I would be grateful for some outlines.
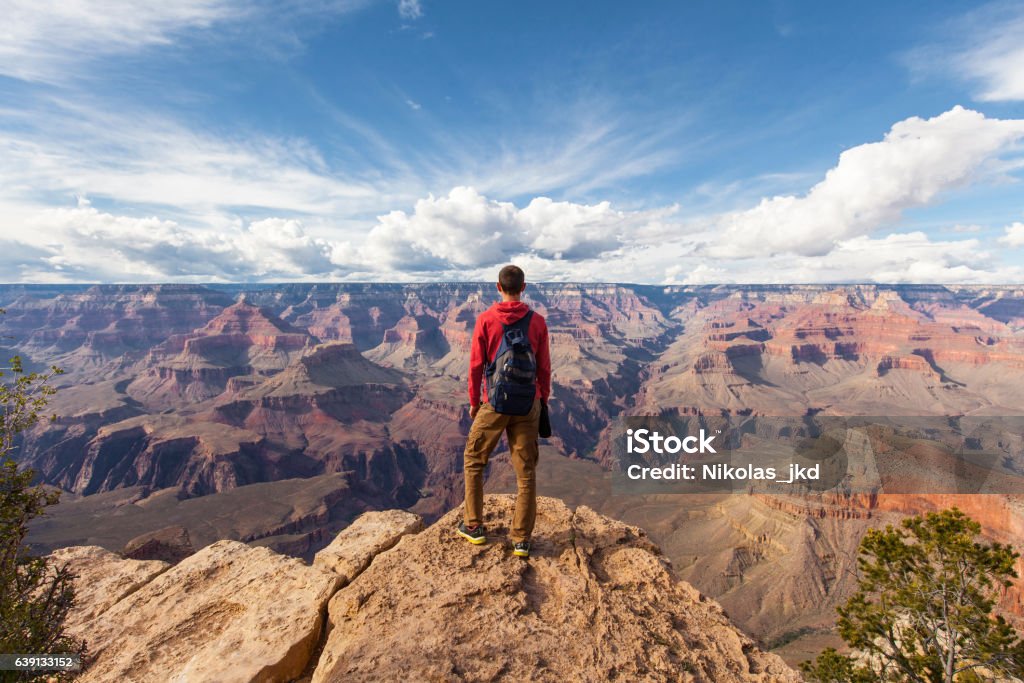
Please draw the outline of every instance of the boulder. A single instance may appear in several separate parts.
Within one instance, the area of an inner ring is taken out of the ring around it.
[[[141,560],[160,560],[174,565],[195,552],[186,528],[179,525],[173,525],[138,536],[128,541],[121,553],[127,558]]]
[[[306,565],[300,560],[284,557],[264,548],[254,548],[236,541],[226,540],[209,545],[153,579],[85,625],[89,651],[96,659],[79,680],[86,681],[216,681],[220,683],[259,681],[286,681],[298,677],[307,665],[321,632],[324,606],[339,584],[339,576],[325,569]]]
[[[88,634],[83,629],[84,625],[106,611],[125,596],[129,595],[170,567],[167,562],[125,559],[118,555],[99,546],[77,546],[54,550],[49,556],[58,565],[68,564],[75,577],[72,582],[75,590],[75,606],[70,612],[65,623],[69,631],[78,637],[84,637]]]
[[[423,521],[418,515],[400,510],[388,510],[366,512],[338,534],[330,544],[316,554],[313,565],[331,570],[341,577],[343,585],[348,583],[367,568],[375,556],[393,547],[403,536],[419,532],[423,529]]]

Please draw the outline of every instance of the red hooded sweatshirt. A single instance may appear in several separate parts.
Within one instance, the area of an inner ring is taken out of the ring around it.
[[[481,389],[485,368],[496,356],[503,332],[503,324],[511,324],[524,317],[529,310],[528,306],[521,301],[497,302],[478,317],[474,330],[471,349],[469,387],[469,395],[471,406],[481,402]],[[545,320],[540,314],[534,311],[528,330],[527,335],[537,362],[537,396],[546,402],[550,394],[550,381],[551,371],[548,332]],[[483,400],[487,401],[486,386],[483,386]]]

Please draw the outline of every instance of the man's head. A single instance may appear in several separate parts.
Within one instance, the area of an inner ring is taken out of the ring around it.
[[[503,298],[507,297],[517,299],[525,288],[525,275],[522,269],[514,265],[507,265],[499,271],[497,286],[499,291],[503,294]]]

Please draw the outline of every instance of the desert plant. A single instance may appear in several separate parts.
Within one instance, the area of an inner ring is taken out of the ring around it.
[[[813,662],[804,662],[800,667],[809,680],[822,682],[859,681],[909,681],[917,683],[961,683],[974,680],[1024,676],[1024,642],[1003,617],[992,613],[998,597],[1016,575],[1014,564],[1019,555],[1006,544],[979,542],[980,525],[956,508],[905,519],[900,527],[870,530],[860,544],[858,591],[839,610],[839,633],[853,652],[847,656],[829,648]]]
[[[0,370],[0,654],[51,654],[84,653],[84,644],[70,637],[65,631],[64,622],[74,599],[71,570],[29,552],[26,542],[29,521],[43,513],[45,508],[58,502],[60,492],[33,484],[34,472],[30,469],[19,469],[14,457],[18,434],[35,425],[54,390],[49,381],[62,370],[54,367],[43,373],[25,372],[20,358],[14,357],[7,368]],[[1,680],[24,680],[33,678],[31,674],[0,672]]]

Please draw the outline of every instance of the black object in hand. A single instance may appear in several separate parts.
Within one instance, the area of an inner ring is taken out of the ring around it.
[[[547,438],[551,436],[551,427],[549,417],[548,409],[546,401],[542,401],[541,411],[539,421],[539,428],[538,435],[542,438]]]

